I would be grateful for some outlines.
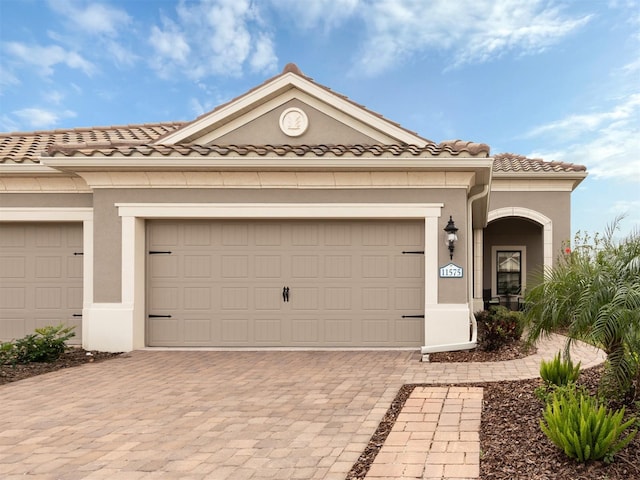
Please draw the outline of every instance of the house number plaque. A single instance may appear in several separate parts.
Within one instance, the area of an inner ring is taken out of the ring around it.
[[[439,269],[439,274],[440,278],[463,278],[463,268],[452,263],[449,263]]]

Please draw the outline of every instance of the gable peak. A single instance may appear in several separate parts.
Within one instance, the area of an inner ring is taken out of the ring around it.
[[[283,69],[282,74],[289,73],[293,73],[300,76],[304,76],[303,74],[299,68],[295,63],[287,63]]]

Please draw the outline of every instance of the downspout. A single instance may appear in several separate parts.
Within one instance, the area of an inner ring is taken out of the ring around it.
[[[477,343],[477,321],[473,312],[473,300],[474,264],[473,241],[474,237],[473,233],[472,210],[472,204],[477,200],[487,195],[489,192],[490,185],[488,183],[484,186],[482,191],[468,198],[467,205],[467,250],[468,254],[467,263],[468,295],[469,313],[472,329],[471,340],[470,340],[474,347]]]

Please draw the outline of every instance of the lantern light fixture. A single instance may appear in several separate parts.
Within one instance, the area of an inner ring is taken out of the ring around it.
[[[444,230],[447,234],[446,236],[445,243],[448,248],[450,255],[450,260],[454,259],[453,258],[453,254],[455,247],[455,243],[458,239],[456,232],[459,230],[455,225],[451,215],[450,218]]]

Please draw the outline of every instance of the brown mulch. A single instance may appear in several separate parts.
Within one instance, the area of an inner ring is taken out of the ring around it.
[[[608,465],[601,461],[580,464],[569,458],[545,437],[539,426],[543,403],[535,397],[534,391],[541,383],[541,379],[469,384],[464,385],[484,387],[484,395],[480,436],[481,450],[480,471],[482,480],[640,480],[640,432],[629,445],[615,456],[613,463]],[[391,429],[406,400],[417,385],[404,385],[399,391],[366,448],[347,475],[346,480],[360,480],[364,478]],[[430,355],[430,362],[435,357],[440,361],[498,361],[524,357],[534,352],[528,351],[513,352],[525,345],[521,344],[495,352],[450,352]],[[582,372],[579,381],[593,393],[597,392],[597,384],[604,367],[598,366]],[[636,417],[636,428],[640,427],[640,401],[626,406],[626,418]]]
[[[477,348],[471,350],[433,353],[429,354],[429,363],[477,362],[489,362],[515,360],[534,354],[538,350],[534,347],[527,347],[524,341],[521,340],[502,346],[499,350],[487,351]]]
[[[89,351],[79,348],[71,348],[56,361],[48,363],[40,363],[36,362],[22,365],[0,365],[0,385],[24,379],[38,375],[51,372],[65,368],[69,368],[88,363],[99,362],[119,356],[119,353],[113,353],[94,351]]]

